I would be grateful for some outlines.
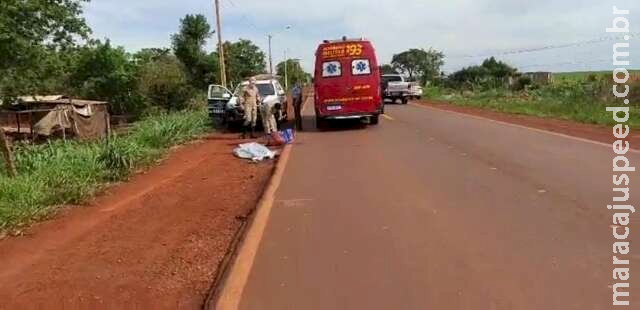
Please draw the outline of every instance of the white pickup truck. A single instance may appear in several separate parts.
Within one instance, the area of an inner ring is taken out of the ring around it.
[[[410,99],[420,99],[422,94],[422,88],[418,83],[414,82],[407,82],[403,75],[397,74],[386,74],[381,76],[383,95],[383,99],[389,99],[393,102],[396,102],[399,98],[403,104],[407,104]]]

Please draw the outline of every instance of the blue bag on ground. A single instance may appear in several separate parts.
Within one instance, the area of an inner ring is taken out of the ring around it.
[[[293,129],[286,129],[280,132],[280,134],[285,142],[285,144],[292,144],[295,138],[295,133]]]

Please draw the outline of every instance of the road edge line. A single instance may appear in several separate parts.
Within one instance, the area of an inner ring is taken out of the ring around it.
[[[423,105],[418,103],[411,103],[408,105],[412,106],[427,109],[431,109],[469,117],[477,119],[486,120],[491,122],[523,129],[526,129],[542,133],[550,134],[556,136],[562,137],[574,140],[593,144],[608,147],[612,147],[612,145],[604,142],[574,136],[542,129],[507,122],[493,119],[489,118],[461,112],[448,110],[430,106]],[[640,150],[630,149],[629,148],[629,152],[634,153],[640,154]]]
[[[240,230],[236,248],[231,248],[231,255],[226,265],[221,272],[221,276],[218,283],[213,287],[205,304],[205,309],[233,310],[238,309],[242,295],[250,273],[269,218],[272,211],[276,193],[279,187],[285,171],[292,149],[292,145],[290,144],[285,146],[276,165],[274,172],[266,188],[250,218]]]

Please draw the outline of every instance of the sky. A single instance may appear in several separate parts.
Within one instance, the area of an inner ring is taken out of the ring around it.
[[[640,0],[605,1],[599,0],[539,0],[535,1],[513,0],[413,0],[391,1],[353,0],[296,0],[220,0],[222,13],[223,40],[251,39],[266,52],[268,44],[267,34],[273,34],[273,53],[274,65],[284,59],[285,51],[290,58],[299,58],[307,71],[312,71],[315,49],[322,40],[349,37],[364,37],[374,42],[380,63],[389,63],[393,55],[411,48],[433,48],[444,52],[446,56],[444,71],[451,72],[467,66],[481,63],[484,58],[492,55],[524,71],[551,71],[556,72],[606,70],[612,70],[612,45],[617,42],[630,42],[632,68],[640,68]],[[123,46],[131,52],[148,47],[170,47],[170,36],[178,30],[179,20],[187,14],[204,14],[215,29],[214,0],[93,0],[85,6],[85,18],[93,30],[93,37],[99,39],[109,38],[113,44]],[[629,41],[625,41],[618,35],[605,32],[613,23],[613,6],[632,11],[629,16],[631,36]],[[215,49],[215,40],[207,43],[207,50]]]

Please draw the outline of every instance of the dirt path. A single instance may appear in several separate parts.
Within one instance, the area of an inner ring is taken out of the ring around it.
[[[215,275],[218,263],[222,258],[240,222],[237,217],[244,216],[256,203],[273,170],[273,163],[252,164],[233,158],[231,150],[239,142],[228,136],[215,136],[177,150],[159,166],[135,177],[128,183],[116,186],[84,208],[68,209],[55,219],[32,228],[26,236],[0,241],[0,309],[196,309],[201,307]]]
[[[532,116],[503,113],[478,108],[454,105],[443,102],[427,100],[423,100],[416,103],[431,107],[473,115],[518,125],[555,132],[586,139],[607,143],[613,143],[615,139],[613,135],[613,129],[606,126],[579,123],[572,121],[555,119],[543,118]],[[640,149],[640,135],[639,131],[631,130],[628,140],[632,149]]]

